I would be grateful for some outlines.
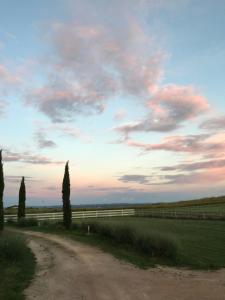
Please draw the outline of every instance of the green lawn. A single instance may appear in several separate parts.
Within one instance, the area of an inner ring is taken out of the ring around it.
[[[225,203],[220,203],[216,204],[209,204],[199,205],[187,206],[181,207],[183,206],[171,207],[159,208],[160,211],[168,211],[185,212],[203,212],[222,213],[220,212],[225,213]]]
[[[46,224],[40,227],[30,228],[33,230],[55,233],[68,236],[73,239],[99,247],[105,251],[110,253],[119,258],[130,262],[140,267],[145,268],[159,264],[187,267],[198,269],[217,269],[225,267],[225,221],[182,220],[172,219],[159,219],[136,217],[125,217],[123,218],[115,218],[89,219],[84,221],[86,225],[94,222],[98,222],[104,225],[119,226],[128,226],[139,232],[143,235],[151,234],[151,232],[173,239],[178,244],[178,252],[175,260],[163,257],[152,257],[143,253],[138,252],[132,245],[127,245],[114,240],[92,232],[88,236],[86,230],[74,229],[67,231],[58,225],[52,224],[48,225]],[[74,225],[81,224],[84,220],[76,220]]]
[[[177,240],[179,244],[178,263],[181,265],[189,265],[198,268],[216,268],[225,267],[225,221],[209,221],[177,220],[163,219],[141,218],[132,217],[134,218],[112,219],[104,219],[104,223],[120,223],[127,224],[135,228],[139,228],[141,231],[146,232],[155,231],[172,236]]]
[[[23,235],[15,233],[9,231],[5,231],[0,234],[0,298],[2,300],[24,300],[25,298],[23,294],[24,289],[28,286],[33,276],[35,267],[35,260],[34,256],[26,245],[26,241]]]

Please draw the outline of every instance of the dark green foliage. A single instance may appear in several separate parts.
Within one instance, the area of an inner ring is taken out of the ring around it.
[[[25,207],[26,197],[26,193],[25,180],[23,176],[21,182],[21,183],[19,191],[19,197],[18,214],[18,220],[22,219],[20,218],[25,218]]]
[[[7,224],[10,225],[15,225],[16,221],[12,218],[8,218],[10,219],[7,219]]]
[[[0,150],[0,231],[2,231],[4,227],[4,212],[3,201],[4,185],[4,176],[3,172],[2,155],[2,150]]]
[[[19,227],[29,227],[38,226],[38,220],[36,219],[31,219],[33,218],[28,219],[24,218],[20,218],[17,223],[16,225]]]
[[[69,229],[71,225],[72,221],[72,217],[70,199],[70,181],[69,170],[68,161],[65,166],[65,170],[62,187],[62,192],[63,210],[63,223],[65,227],[65,228]]]
[[[26,244],[26,239],[20,234],[15,233],[7,231],[4,231],[0,238],[0,264],[1,268],[0,277],[0,299],[9,300],[24,300],[23,290],[28,286],[34,274],[35,268],[35,258],[31,251]]]
[[[2,260],[7,260],[12,263],[17,262],[24,258],[24,241],[25,243],[23,236],[15,234],[8,234],[7,232],[7,236],[5,233],[2,237],[1,235],[0,244],[0,256]]]
[[[87,231],[87,226],[90,226],[90,232],[95,233],[105,238],[113,239],[119,245],[128,245],[134,249],[144,254],[150,255],[156,257],[166,257],[172,259],[176,259],[178,251],[178,245],[176,240],[171,235],[160,233],[156,231],[143,232],[140,230],[136,229],[132,226],[127,224],[112,222],[108,222],[100,221],[102,222],[95,221],[97,222],[82,222],[80,225],[80,229]]]

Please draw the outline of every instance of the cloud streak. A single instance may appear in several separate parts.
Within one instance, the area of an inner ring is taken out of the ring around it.
[[[150,111],[148,115],[142,120],[137,122],[120,126],[114,129],[117,131],[124,134],[126,136],[131,133],[139,131],[142,132],[156,131],[157,132],[168,132],[179,128],[181,124],[190,120],[204,113],[208,110],[209,106],[207,101],[204,97],[199,94],[191,87],[186,86],[168,85],[157,90],[150,99],[147,104],[148,108]]]
[[[145,184],[149,184],[150,180],[151,177],[152,179],[152,176],[142,175],[132,174],[128,175],[130,174],[126,174],[118,178],[118,180],[123,182],[126,183],[134,183]]]
[[[186,163],[180,164],[173,166],[163,167],[159,169],[162,171],[193,171],[205,169],[224,168],[225,166],[225,159],[218,159],[216,160],[212,160],[199,162],[193,163]]]
[[[220,116],[218,117],[212,118],[207,120],[203,122],[200,126],[201,129],[212,130],[225,130],[225,116]]]
[[[46,137],[46,135],[43,131],[39,130],[35,135],[35,141],[36,141],[38,146],[43,149],[44,148],[52,148],[56,147],[56,146],[55,142],[54,142]]]
[[[64,162],[60,161],[54,161],[44,156],[35,155],[29,152],[16,152],[9,150],[3,149],[4,153],[4,161],[7,162],[19,162],[27,164],[42,165],[46,165],[53,164],[57,165],[60,164],[64,164]]]
[[[123,141],[127,146],[138,148],[146,152],[162,150],[164,151],[177,152],[198,155],[202,155],[205,157],[216,157],[225,155],[225,142],[221,136],[206,134],[195,134],[197,135],[177,136],[170,136],[163,139],[162,142],[154,144],[150,144],[138,142],[130,139]]]

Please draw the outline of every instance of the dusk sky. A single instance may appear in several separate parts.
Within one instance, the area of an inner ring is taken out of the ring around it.
[[[71,182],[71,204],[117,203],[122,202],[135,203],[183,200],[225,194],[225,0],[73,0],[0,0],[0,146],[3,150],[5,182],[5,206],[16,204],[21,177],[25,175],[27,188],[27,205],[61,205],[61,187],[65,162],[69,159]]]

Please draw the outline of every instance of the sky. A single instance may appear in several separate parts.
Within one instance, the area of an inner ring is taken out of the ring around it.
[[[65,163],[69,160],[72,204],[170,202],[225,194],[225,92],[224,88],[225,70],[225,0],[193,0],[41,0],[37,1],[23,0],[0,0],[0,146],[3,150],[5,185],[5,207],[17,203],[21,176],[25,176],[27,192],[27,205],[61,205],[61,188]]]

